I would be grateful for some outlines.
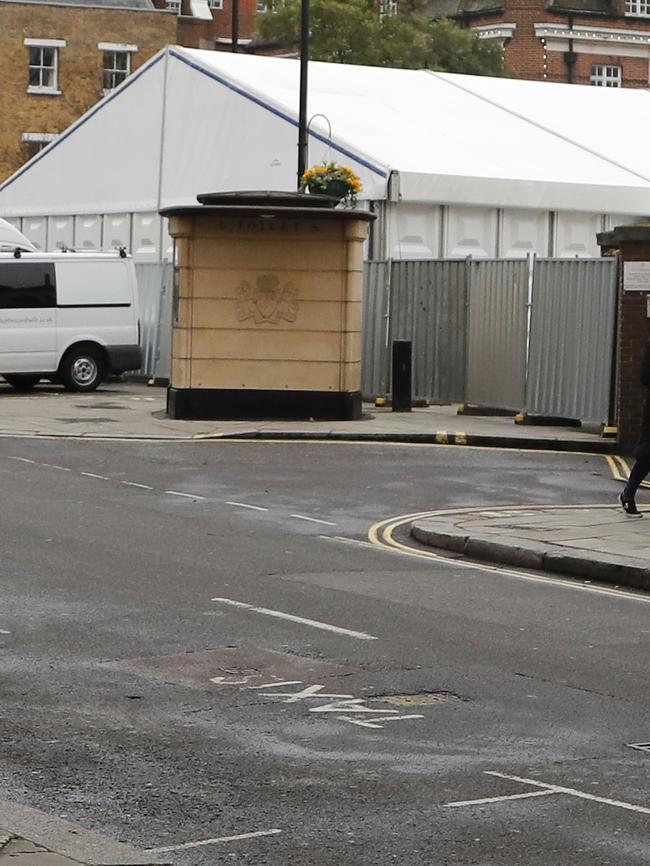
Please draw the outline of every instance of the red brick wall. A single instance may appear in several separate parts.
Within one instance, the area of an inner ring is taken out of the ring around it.
[[[650,336],[650,321],[647,317],[647,301],[648,295],[644,292],[623,292],[623,261],[650,261],[650,230],[648,230],[648,240],[644,243],[621,243],[621,262],[619,280],[619,329],[617,384],[617,409],[618,439],[624,453],[630,453],[638,438],[641,420],[641,412],[646,390],[639,381],[639,368],[643,350]]]
[[[518,78],[564,82],[568,81],[566,64],[562,52],[546,50],[534,30],[534,24],[555,24],[568,25],[568,16],[551,13],[544,8],[543,0],[509,0],[505,13],[480,17],[472,17],[468,23],[472,27],[505,23],[516,23],[516,30],[512,39],[506,44],[505,55],[507,69]],[[615,55],[584,54],[579,52],[573,70],[573,83],[589,84],[592,64],[618,65],[622,67],[623,86],[636,87],[649,87],[648,59]],[[573,21],[574,26],[624,29],[632,31],[650,31],[650,19],[627,18],[623,14],[624,0],[618,0],[621,11],[620,17],[574,16]]]
[[[213,21],[198,20],[186,15],[178,16],[178,44],[192,48],[214,48],[216,39],[220,37],[230,39],[232,26],[232,0],[223,0],[224,9],[220,10],[212,9]],[[241,39],[252,38],[255,32],[256,20],[256,0],[239,0],[239,35]]]

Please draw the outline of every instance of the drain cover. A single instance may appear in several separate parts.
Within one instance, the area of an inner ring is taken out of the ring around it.
[[[451,692],[443,691],[434,691],[411,694],[391,695],[377,696],[372,700],[391,703],[400,706],[421,706],[438,704],[443,703],[450,703],[463,701],[463,698]]]

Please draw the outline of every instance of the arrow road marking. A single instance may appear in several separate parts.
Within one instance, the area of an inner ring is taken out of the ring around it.
[[[262,697],[281,697],[288,698],[282,703],[294,703],[311,698],[353,698],[353,695],[345,694],[337,694],[321,693],[325,685],[318,684],[309,686],[298,692],[276,692],[264,693]]]
[[[425,716],[418,714],[408,714],[410,715],[396,716],[374,717],[373,722],[354,718],[347,716],[338,716],[337,719],[343,721],[366,728],[379,729],[383,728],[383,724],[377,724],[380,722],[389,722],[400,721],[410,719],[421,719]]]
[[[314,713],[319,712],[369,713],[374,714],[398,714],[399,710],[374,709],[364,705],[364,699],[353,699],[346,700],[341,700],[318,707],[310,708],[310,712]]]

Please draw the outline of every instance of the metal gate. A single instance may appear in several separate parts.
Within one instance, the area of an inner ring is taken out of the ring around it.
[[[526,382],[527,308],[529,288],[529,265],[527,260],[469,261],[469,335],[465,402],[478,405],[518,411],[524,405]]]

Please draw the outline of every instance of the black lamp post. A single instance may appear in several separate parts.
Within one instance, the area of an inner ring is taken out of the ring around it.
[[[231,52],[237,53],[239,49],[239,0],[232,0],[231,21]]]
[[[309,43],[310,0],[302,0],[301,11],[300,54],[300,82],[299,115],[298,158],[298,170],[297,185],[300,186],[302,176],[307,168],[308,150],[307,109],[308,77]]]

